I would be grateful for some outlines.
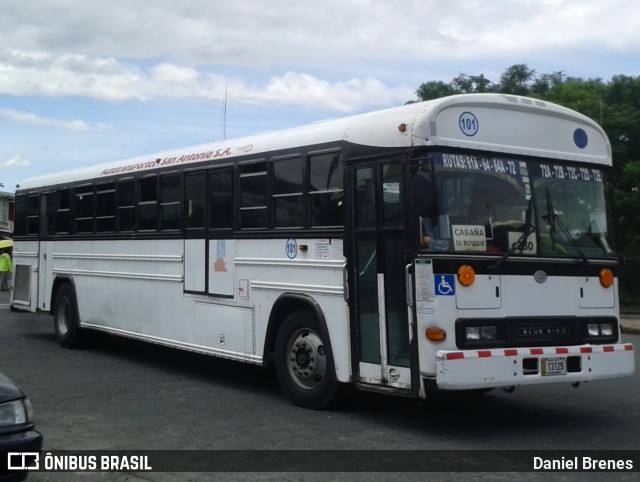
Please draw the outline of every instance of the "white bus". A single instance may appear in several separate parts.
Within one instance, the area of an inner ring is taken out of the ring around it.
[[[78,347],[86,330],[95,330],[260,365],[274,365],[284,392],[299,406],[321,409],[334,403],[345,383],[367,390],[424,398],[432,389],[475,390],[563,382],[572,384],[633,374],[634,348],[620,339],[617,267],[607,223],[607,173],[612,165],[610,145],[601,127],[581,114],[543,101],[507,95],[477,94],[456,96],[296,128],[151,155],[29,180],[17,186],[13,309],[52,312],[58,341],[65,347]]]

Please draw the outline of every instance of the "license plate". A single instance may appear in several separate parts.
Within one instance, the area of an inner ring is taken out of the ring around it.
[[[558,357],[552,358],[541,358],[541,368],[542,376],[566,375],[567,371],[566,364],[566,358]]]

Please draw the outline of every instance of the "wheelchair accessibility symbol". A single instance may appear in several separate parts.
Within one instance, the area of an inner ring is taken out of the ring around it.
[[[445,296],[453,296],[455,293],[455,286],[454,275],[436,275],[436,287],[435,291],[436,295]]]

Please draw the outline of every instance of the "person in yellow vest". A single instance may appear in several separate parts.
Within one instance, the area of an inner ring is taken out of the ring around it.
[[[11,277],[12,265],[12,261],[8,249],[0,250],[0,291],[8,291]]]

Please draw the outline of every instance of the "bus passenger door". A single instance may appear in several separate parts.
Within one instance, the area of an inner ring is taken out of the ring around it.
[[[48,231],[48,220],[51,214],[48,210],[50,206],[53,206],[51,194],[42,194],[39,199],[40,207],[39,205],[38,248],[38,275],[37,308],[42,310],[49,309],[51,282],[52,280],[51,269],[53,261],[53,244],[47,241]]]
[[[348,228],[351,252],[349,271],[352,329],[355,347],[353,351],[353,370],[359,383],[397,390],[412,390],[410,336],[406,295],[405,269],[408,263],[405,201],[403,172],[400,159],[380,159],[375,161],[357,164],[351,167],[347,178],[351,184],[350,209]]]

